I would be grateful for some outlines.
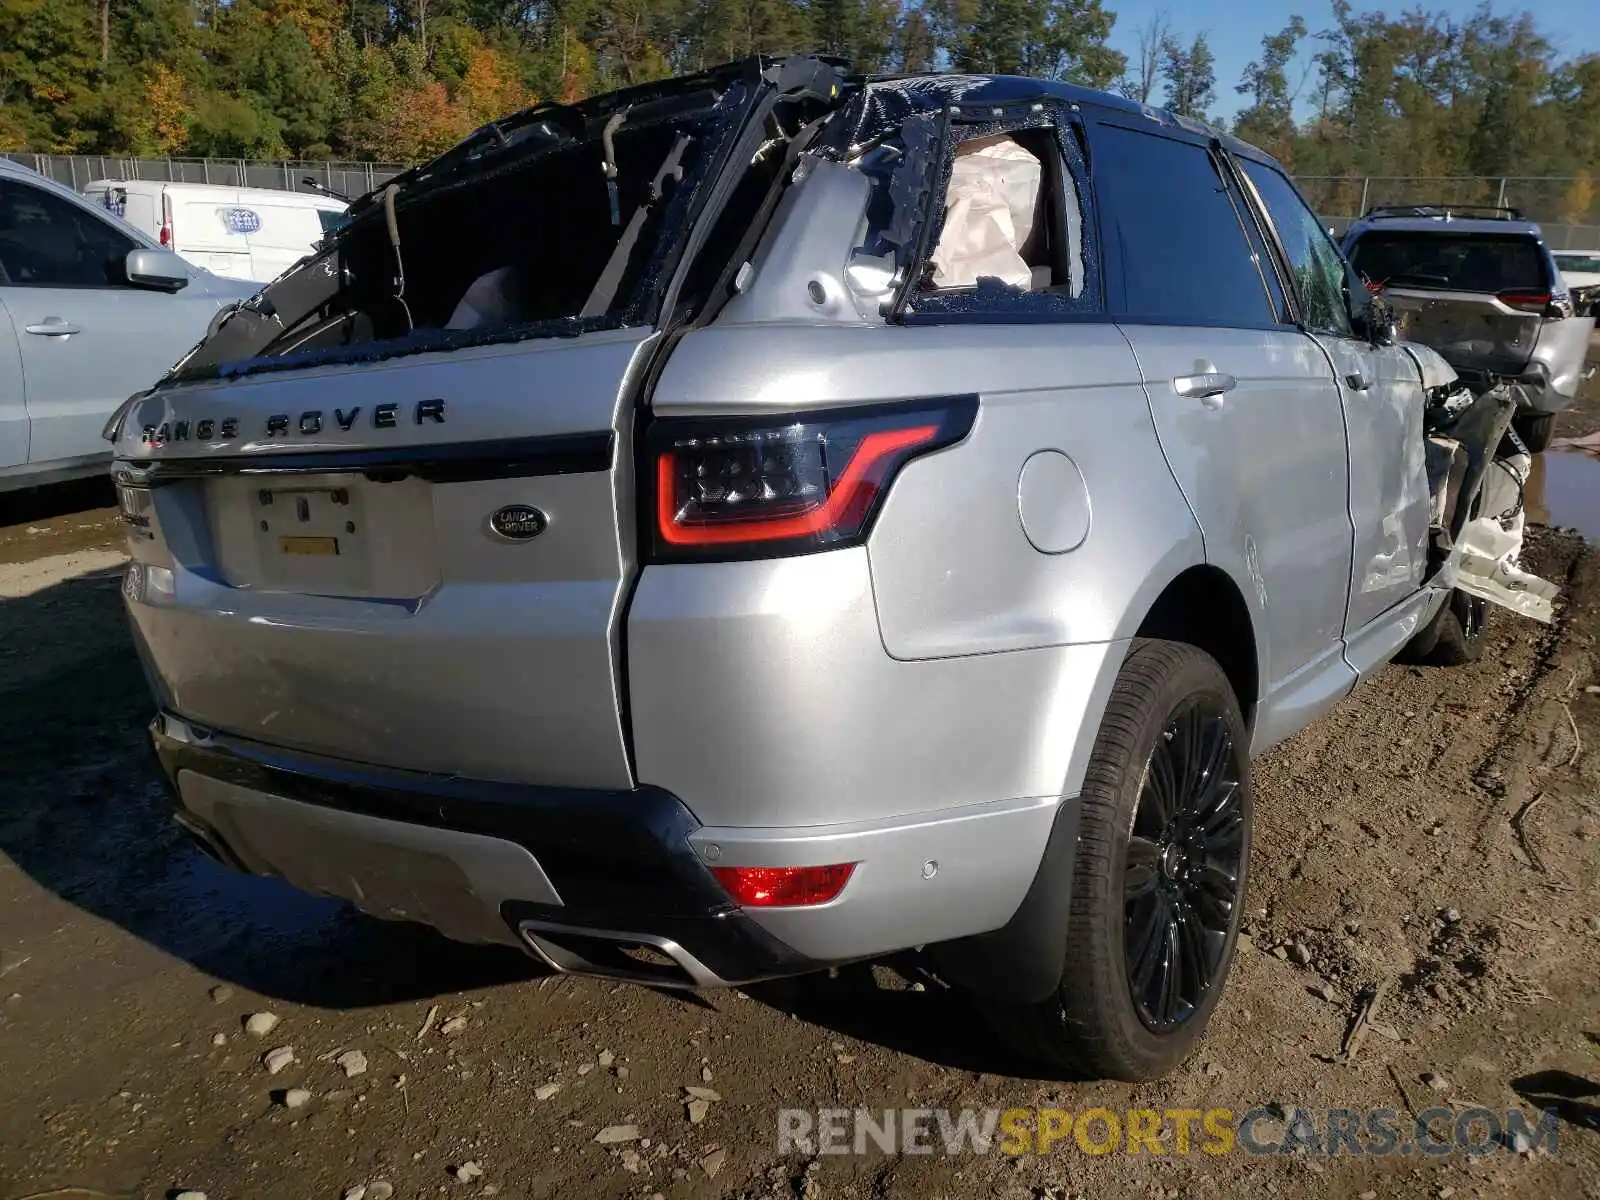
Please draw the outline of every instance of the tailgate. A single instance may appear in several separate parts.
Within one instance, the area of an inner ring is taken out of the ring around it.
[[[545,340],[294,372],[265,372],[236,382],[164,388],[136,402],[121,425],[117,470],[136,560],[126,588],[135,627],[165,705],[192,721],[260,741],[345,759],[479,778],[576,786],[627,787],[631,777],[618,700],[617,623],[632,558],[632,509],[618,455],[621,396],[653,340],[648,331],[614,331],[561,341]]]
[[[1539,339],[1542,315],[1511,308],[1494,295],[1430,290],[1390,286],[1384,290],[1384,297],[1394,310],[1401,338],[1431,347],[1459,371],[1519,376],[1527,369]]]

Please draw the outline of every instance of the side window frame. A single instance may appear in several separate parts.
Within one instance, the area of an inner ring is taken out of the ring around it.
[[[907,283],[889,315],[890,324],[915,325],[978,323],[1037,324],[1109,323],[1112,319],[1108,309],[1098,213],[1081,127],[1083,118],[1078,104],[1052,97],[965,110],[953,106],[945,110],[921,227]],[[1050,215],[1050,234],[1055,255],[1071,257],[1071,237],[1065,209],[1066,189],[1071,188],[1079,211],[1079,252],[1083,273],[1083,290],[1075,297],[1052,291],[1016,291],[1003,286],[962,288],[933,292],[915,290],[942,233],[945,197],[958,144],[1001,132],[1044,130],[1054,152],[1041,165],[1062,203]]]
[[[0,187],[15,187],[24,193],[43,197],[46,201],[69,207],[78,219],[96,222],[103,228],[108,238],[114,238],[128,244],[120,255],[125,258],[127,253],[143,247],[141,242],[124,229],[118,228],[114,218],[108,213],[96,212],[96,206],[85,201],[78,204],[76,195],[70,199],[31,182],[8,176],[0,176]],[[0,263],[0,278],[5,279],[5,286],[17,288],[72,290],[120,290],[128,287],[126,281],[118,281],[108,278],[101,282],[89,283],[19,281],[10,277],[9,273]]]
[[[1259,321],[1245,323],[1231,316],[1216,320],[1170,315],[1146,315],[1122,311],[1128,306],[1125,280],[1117,264],[1116,235],[1105,234],[1102,243],[1106,250],[1105,287],[1108,313],[1114,321],[1131,324],[1157,324],[1199,328],[1214,327],[1278,330],[1295,327],[1283,289],[1273,265],[1261,262],[1265,246],[1233,168],[1216,139],[1147,118],[1143,123],[1125,113],[1107,111],[1097,114],[1094,129],[1111,129],[1154,137],[1199,149],[1208,156],[1220,189],[1227,198],[1262,291],[1262,307]],[[1091,130],[1090,143],[1091,153],[1096,138]]]
[[[1240,191],[1247,199],[1249,208],[1267,246],[1281,288],[1289,305],[1290,320],[1302,330],[1344,339],[1358,338],[1352,325],[1344,329],[1327,329],[1311,324],[1303,301],[1294,286],[1295,275],[1282,234],[1268,205],[1236,154],[1228,154],[1227,159]],[[1340,302],[1348,312],[1350,301],[1348,291],[1354,278],[1358,277],[1341,247],[1321,226],[1319,221],[1317,227],[1322,237],[1343,265]],[[1263,163],[1257,163],[1263,169],[1275,172],[1299,195],[1288,176],[1277,168]],[[1307,211],[1315,215],[1307,203]]]

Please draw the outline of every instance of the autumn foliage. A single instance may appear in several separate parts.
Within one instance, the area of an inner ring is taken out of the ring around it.
[[[1554,177],[1536,205],[1543,220],[1600,221],[1600,54],[1564,43],[1533,14],[1484,6],[1455,12],[1413,7],[1359,10],[1348,0],[1326,0],[1245,36],[1260,47],[1236,80],[1217,78],[1215,50],[1223,35],[1174,6],[1120,39],[1139,51],[1133,63],[1110,45],[1118,0],[0,0],[0,149],[113,154],[413,160],[437,152],[483,124],[541,99],[568,101],[753,54],[809,50],[843,56],[864,71],[944,69],[1031,74],[1108,88],[1221,125],[1278,155],[1303,177],[1333,177],[1318,199],[1351,212],[1363,194],[1360,177],[1473,176],[1484,181],[1402,199],[1496,200],[1498,177]],[[1527,204],[1519,183],[1508,198]]]

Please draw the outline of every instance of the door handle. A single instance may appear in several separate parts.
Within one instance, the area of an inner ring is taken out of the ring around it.
[[[41,323],[25,325],[25,331],[30,334],[46,336],[65,336],[81,332],[81,328],[61,318],[52,316],[46,318]]]
[[[1222,397],[1237,386],[1237,379],[1229,374],[1218,372],[1207,372],[1192,375],[1175,377],[1172,382],[1175,392],[1181,396],[1200,399],[1209,408],[1220,408],[1223,402]]]
[[[1371,386],[1370,382],[1360,370],[1349,373],[1345,378],[1346,385],[1353,391],[1367,391]]]

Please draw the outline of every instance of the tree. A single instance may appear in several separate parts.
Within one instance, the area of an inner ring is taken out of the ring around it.
[[[1293,103],[1299,88],[1290,86],[1288,70],[1307,31],[1305,20],[1295,14],[1280,32],[1262,37],[1262,55],[1247,65],[1235,92],[1251,97],[1251,104],[1235,118],[1235,133],[1243,139],[1259,145],[1283,158],[1288,158],[1293,134]]]
[[[938,48],[933,30],[921,6],[909,6],[904,8],[896,33],[894,57],[894,66],[902,72],[913,73],[933,70]]]
[[[1165,85],[1165,106],[1175,114],[1204,122],[1209,120],[1208,112],[1215,99],[1214,57],[1209,47],[1206,34],[1202,31],[1186,48],[1169,35],[1162,44],[1161,74]]]
[[[0,0],[0,111],[6,112],[6,139],[18,148],[62,153],[93,149],[93,128],[86,128],[98,109],[94,85],[100,74],[100,47],[94,11],[88,3],[66,3],[61,0]]]
[[[888,64],[895,44],[895,37],[900,15],[898,0],[810,0],[806,7],[814,34],[814,46],[819,51],[844,57],[859,71],[880,71]]]
[[[954,70],[1024,75],[1066,80],[1104,89],[1124,73],[1127,58],[1106,44],[1116,17],[1097,0],[942,0],[927,3],[939,41],[949,55]]]
[[[1162,12],[1138,29],[1133,63],[1109,47],[1115,0],[0,0],[0,148],[111,154],[303,155],[385,159],[426,154],[539,96],[572,102],[601,91],[756,54],[815,51],[846,56],[858,69],[998,71],[1108,86],[1202,121],[1216,105],[1215,61],[1206,35],[1178,38]],[[1600,219],[1600,53],[1570,53],[1527,11],[1481,7],[1463,12],[1359,10],[1355,0],[1327,0],[1326,16],[1311,25],[1297,17],[1267,37],[1237,84],[1245,104],[1234,129],[1305,173],[1351,180],[1323,191],[1330,216],[1355,211],[1364,175],[1487,176],[1484,182],[1402,193],[1371,192],[1369,202],[1450,198],[1492,202],[1498,175],[1555,177],[1535,191],[1513,188],[1513,198],[1542,220]]]
[[[1119,83],[1119,89],[1123,95],[1144,104],[1149,103],[1160,75],[1167,44],[1171,41],[1169,17],[1164,10],[1158,10],[1145,25],[1138,28],[1139,53],[1133,69]]]

